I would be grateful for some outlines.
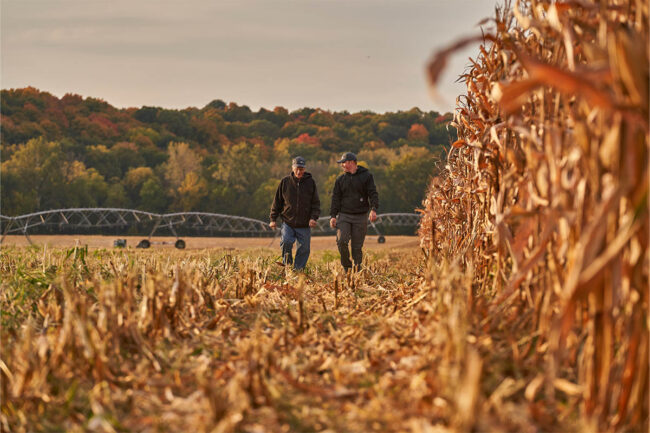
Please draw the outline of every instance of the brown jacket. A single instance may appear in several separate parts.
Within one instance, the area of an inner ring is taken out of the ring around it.
[[[301,179],[297,179],[293,173],[283,178],[278,186],[273,203],[271,207],[270,220],[275,221],[279,216],[287,224],[294,228],[302,228],[309,227],[309,219],[317,220],[320,215],[320,202],[315,182],[310,173],[305,172]]]

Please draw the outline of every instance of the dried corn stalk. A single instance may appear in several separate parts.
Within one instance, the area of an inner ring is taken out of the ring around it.
[[[584,428],[600,431],[648,428],[648,184],[649,117],[648,104],[649,61],[648,2],[631,0],[562,2],[523,0],[497,11],[493,33],[484,36],[479,55],[464,76],[468,93],[459,98],[454,122],[459,138],[451,148],[444,172],[433,182],[425,200],[420,234],[423,250],[459,259],[474,270],[474,293],[489,301],[487,314],[495,324],[504,313],[512,311],[531,315],[525,331],[538,337],[534,349],[518,361],[522,364],[532,360],[543,373],[526,387],[526,396],[533,406],[542,393],[550,412],[555,412],[555,398],[577,397]],[[431,63],[430,74],[433,83],[450,50],[441,52]]]

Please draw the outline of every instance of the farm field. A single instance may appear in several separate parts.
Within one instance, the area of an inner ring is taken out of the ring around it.
[[[530,338],[517,335],[517,328],[501,326],[518,320],[510,315],[489,335],[482,314],[468,315],[467,277],[445,261],[426,261],[418,248],[368,250],[366,270],[355,275],[341,275],[336,255],[327,250],[315,251],[307,274],[297,274],[274,264],[276,252],[266,249],[151,250],[20,247],[6,247],[0,251],[0,308],[2,312],[2,425],[4,431],[213,431],[217,432],[344,431],[449,431],[476,425],[481,432],[501,428],[511,431],[562,430],[572,425],[572,418],[558,419],[548,416],[546,406],[525,400],[523,390],[537,372],[508,360],[515,345],[523,351],[532,346]],[[569,392],[560,401],[570,408],[575,397]]]
[[[495,10],[494,29],[459,41],[436,53],[427,68],[431,84],[437,81],[450,53],[478,41],[480,53],[463,76],[469,92],[458,100],[452,124],[459,138],[451,142],[444,167],[432,180],[422,204],[418,237],[389,237],[384,245],[368,237],[363,272],[342,274],[333,237],[315,238],[308,270],[299,274],[278,265],[279,242],[270,238],[185,238],[188,249],[176,250],[171,236],[147,251],[133,248],[142,237],[128,238],[128,248],[113,248],[114,236],[34,237],[34,246],[21,236],[10,237],[0,250],[0,430],[15,432],[316,432],[649,432],[650,276],[649,158],[650,154],[648,4],[641,2],[523,2]]]

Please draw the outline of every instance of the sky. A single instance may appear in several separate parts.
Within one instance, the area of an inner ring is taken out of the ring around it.
[[[478,22],[494,15],[495,0],[223,0],[0,0],[1,50],[0,86],[4,89],[32,86],[60,97],[68,92],[102,99],[119,108],[149,106],[171,108],[202,107],[216,99],[248,106],[254,110],[282,106],[291,110],[305,107],[354,112],[364,110],[379,112],[406,110],[417,107],[425,111],[453,111],[456,97],[464,92],[464,85],[453,83],[478,51],[477,44],[453,56],[441,82],[437,98],[432,98],[427,85],[425,66],[433,53],[462,37],[481,33]]]

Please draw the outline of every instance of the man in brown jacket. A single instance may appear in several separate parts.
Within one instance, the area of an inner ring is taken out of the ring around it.
[[[283,223],[281,230],[282,241],[281,242],[283,261],[285,265],[293,264],[295,270],[302,270],[306,265],[310,252],[311,227],[315,227],[320,214],[320,202],[315,182],[310,173],[305,172],[306,160],[299,156],[292,160],[292,172],[282,179],[276,191],[270,214],[270,228],[276,228],[276,221],[278,217],[282,217]],[[297,249],[294,263],[292,255],[293,244],[297,241]]]

